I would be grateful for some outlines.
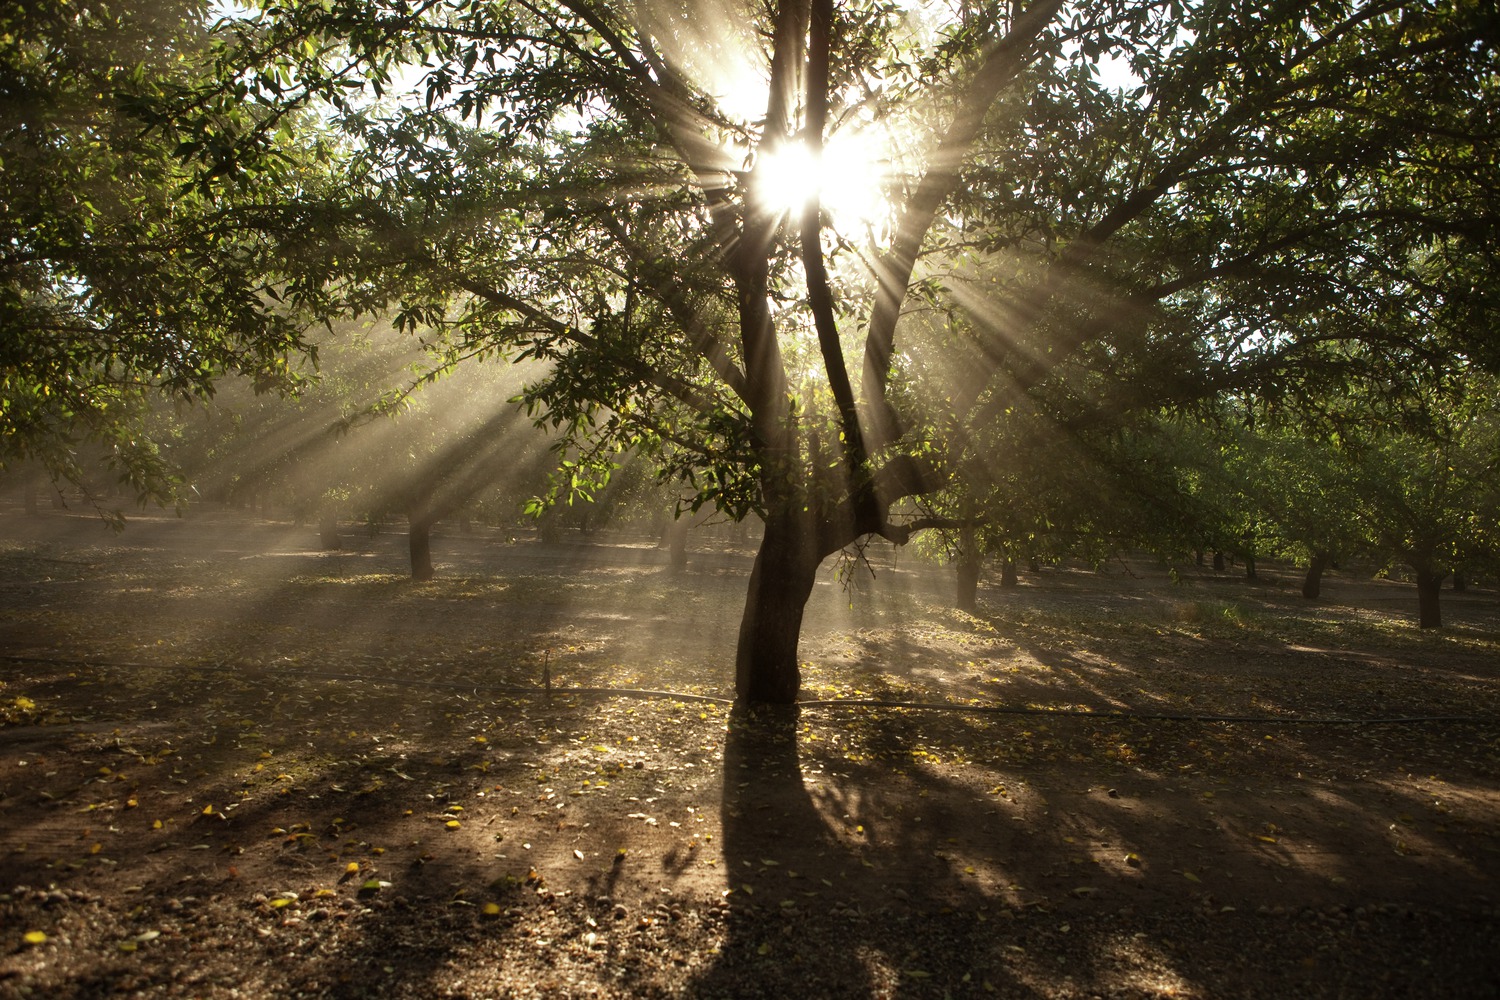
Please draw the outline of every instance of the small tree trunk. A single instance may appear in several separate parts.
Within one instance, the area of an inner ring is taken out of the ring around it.
[[[1000,585],[1004,588],[1014,588],[1019,586],[1019,582],[1016,561],[1008,556],[1003,559]]]
[[[1222,550],[1215,550],[1213,554],[1212,567],[1216,571],[1222,572],[1225,568],[1225,557]]]
[[[1030,572],[1034,574],[1040,573],[1042,568],[1040,561],[1036,556],[1031,556],[1028,561],[1028,567]]]
[[[1247,580],[1258,580],[1255,555],[1248,552],[1244,554],[1245,572],[1245,576]]]
[[[323,551],[339,551],[342,547],[337,516],[334,512],[325,511],[320,515],[319,530],[320,543]]]
[[[1320,551],[1314,553],[1310,561],[1304,580],[1302,591],[1302,595],[1305,599],[1314,600],[1320,596],[1321,590],[1321,579],[1331,560],[1331,556],[1326,552]]]
[[[977,587],[982,571],[982,557],[972,527],[966,526],[960,529],[957,556],[955,560],[956,582],[955,607],[961,611],[972,612],[977,609]]]
[[[739,635],[736,663],[736,699],[744,703],[794,704],[801,686],[797,652],[805,605],[813,590],[819,559],[807,536],[792,518],[769,518],[753,568]]]
[[[431,532],[432,522],[430,518],[420,513],[408,513],[409,529],[408,535],[411,572],[412,579],[418,581],[430,581],[434,576],[434,569],[431,557]]]
[[[690,524],[688,516],[681,516],[669,523],[666,531],[669,554],[669,566],[672,574],[685,572],[688,561],[688,535]]]
[[[1445,573],[1427,569],[1417,571],[1416,576],[1419,610],[1419,628],[1441,628],[1440,589]]]
[[[1205,553],[1201,548],[1194,551],[1194,562],[1197,567],[1202,567],[1205,563]]]

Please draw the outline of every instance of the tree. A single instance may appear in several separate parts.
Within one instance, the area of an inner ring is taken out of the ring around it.
[[[1449,409],[1439,425],[1427,433],[1399,432],[1384,434],[1360,444],[1352,456],[1359,500],[1354,510],[1372,536],[1379,552],[1412,570],[1418,593],[1418,621],[1421,628],[1441,627],[1440,587],[1447,574],[1465,567],[1492,567],[1500,556],[1500,497],[1495,478],[1500,466],[1500,429],[1495,410],[1496,393],[1492,384],[1484,384]]]
[[[302,375],[296,364],[305,347],[298,318],[277,304],[275,284],[288,263],[266,239],[269,229],[244,224],[243,215],[289,189],[310,190],[312,174],[288,130],[251,190],[180,162],[176,141],[148,120],[151,106],[202,83],[210,44],[204,0],[6,4],[0,15],[0,364],[0,467],[31,459],[56,480],[85,483],[79,446],[98,451],[143,498],[172,495],[172,469],[146,428],[152,398],[158,391],[179,399],[205,398],[225,373],[242,373],[263,389],[295,387]],[[211,122],[214,146],[231,147],[253,113],[231,108]]]
[[[1469,262],[1493,243],[1496,199],[1457,200],[1495,190],[1495,164],[1478,152],[1494,121],[1494,15],[1474,0],[1247,4],[1238,0],[975,3],[942,10],[826,0],[688,5],[569,0],[405,3],[283,2],[225,27],[242,45],[223,49],[234,96],[262,108],[266,121],[325,101],[343,134],[343,185],[303,199],[293,215],[309,247],[322,248],[329,281],[291,288],[290,302],[320,310],[393,307],[398,324],[439,326],[468,348],[540,358],[550,370],[527,391],[534,412],[575,444],[571,479],[585,489],[632,448],[732,516],[760,515],[766,527],[749,585],[736,659],[736,691],[745,701],[795,701],[801,612],[822,560],[869,533],[905,543],[916,530],[955,522],[911,512],[910,500],[934,494],[970,466],[956,457],[1025,397],[1044,393],[1064,423],[1237,391],[1302,398],[1380,366],[1443,364],[1420,328],[1380,329],[1356,308],[1361,292],[1398,281],[1433,304],[1447,291],[1422,280],[1417,251],[1439,239]],[[381,105],[352,91],[358,75],[377,97],[415,77],[407,99]],[[227,170],[253,174],[265,154],[252,144]],[[1129,66],[1123,87],[1099,79],[1107,59]],[[800,191],[777,178],[839,171]],[[203,131],[183,155],[206,157],[215,141]],[[874,181],[850,162],[886,164]],[[1312,304],[1342,321],[1311,322]],[[747,82],[763,99],[745,110]]]

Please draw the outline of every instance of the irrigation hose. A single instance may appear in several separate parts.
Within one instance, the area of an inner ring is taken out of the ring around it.
[[[1115,721],[1140,721],[1206,723],[1237,723],[1263,725],[1413,725],[1430,723],[1500,725],[1500,719],[1477,716],[1406,716],[1363,718],[1319,718],[1114,711],[1103,711],[870,699],[814,699],[797,701],[795,708],[849,708],[914,710],[1056,718],[1067,717]],[[638,688],[590,687],[556,687],[551,689],[513,684],[470,684],[459,682],[297,670],[293,678],[390,685],[398,687],[425,687],[545,698],[574,696],[615,697],[735,705],[734,699],[698,694]],[[0,654],[0,660],[108,670],[163,669],[144,664],[62,659]],[[226,664],[177,666],[181,669],[228,671]]]

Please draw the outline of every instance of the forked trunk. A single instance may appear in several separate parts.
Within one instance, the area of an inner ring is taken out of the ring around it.
[[[1419,609],[1419,628],[1438,628],[1442,625],[1440,603],[1441,583],[1447,573],[1431,570],[1418,570],[1416,575]]]
[[[1304,580],[1302,591],[1302,595],[1305,599],[1312,600],[1317,599],[1321,592],[1321,578],[1331,561],[1330,553],[1320,551],[1315,553],[1311,559]]]
[[[736,696],[741,703],[794,704],[801,686],[797,652],[804,609],[814,585],[819,558],[807,535],[783,519],[769,520],[753,567],[738,642],[736,666]]]

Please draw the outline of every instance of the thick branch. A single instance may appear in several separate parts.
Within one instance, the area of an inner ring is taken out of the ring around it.
[[[868,495],[868,490],[863,489],[864,471],[868,461],[854,396],[841,345],[835,317],[834,302],[822,246],[823,221],[820,192],[816,192],[803,208],[801,220],[801,253],[811,308],[827,378],[838,409],[845,456],[853,488]],[[832,0],[813,0],[809,36],[805,138],[812,162],[821,163],[828,110]]]
[[[899,438],[899,422],[886,396],[896,327],[920,248],[942,205],[957,184],[961,166],[969,158],[987,112],[1004,87],[1011,83],[1032,58],[1035,43],[1063,6],[1063,0],[1038,0],[1015,19],[1008,33],[987,51],[961,96],[955,118],[930,159],[930,164],[901,215],[892,247],[876,264],[877,289],[865,346],[863,380],[863,395],[869,421],[870,447],[875,450]]]

